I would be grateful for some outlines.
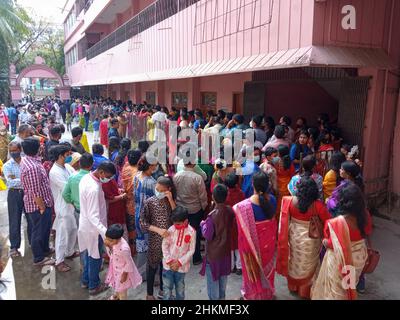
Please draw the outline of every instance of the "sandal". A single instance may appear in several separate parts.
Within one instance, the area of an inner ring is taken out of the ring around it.
[[[118,295],[115,294],[111,296],[108,300],[120,300],[118,296]]]
[[[71,267],[66,264],[65,262],[61,262],[60,264],[56,265],[56,267],[57,271],[62,272],[67,272],[71,270]]]
[[[75,258],[80,257],[80,253],[79,251],[75,251],[71,256],[66,257],[66,259],[73,260]]]
[[[100,284],[97,288],[90,290],[89,289],[89,293],[92,297],[93,296],[97,295],[108,290],[110,288],[105,284]]]
[[[12,249],[10,252],[10,257],[12,258],[21,257],[21,253],[16,249]]]
[[[53,265],[55,264],[55,260],[53,259],[51,259],[47,257],[45,258],[41,261],[33,264],[35,265],[33,266],[42,266]]]

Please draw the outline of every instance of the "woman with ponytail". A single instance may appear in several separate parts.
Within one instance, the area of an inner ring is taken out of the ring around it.
[[[365,198],[361,189],[353,182],[346,180],[347,181],[338,192],[338,200],[337,207],[338,217],[327,221],[325,226],[323,243],[327,250],[325,255],[317,278],[311,291],[311,298],[314,300],[353,300],[357,299],[357,294],[354,287],[347,288],[343,286],[343,280],[348,274],[348,269],[351,268],[355,270],[355,274],[356,286],[368,257],[366,240],[372,232],[372,220],[367,210]],[[347,270],[341,271],[342,266],[347,266]]]
[[[351,161],[346,161],[341,164],[339,173],[340,175],[341,183],[337,186],[333,192],[331,197],[326,202],[328,209],[335,218],[338,214],[338,207],[340,191],[351,182],[355,183],[359,187],[362,192],[364,191],[364,185],[363,180],[361,174],[361,169],[355,162]]]
[[[270,187],[268,176],[265,172],[259,171],[254,174],[252,179],[254,193],[250,198],[243,201],[234,206],[235,213],[238,229],[238,244],[242,265],[243,274],[242,281],[242,292],[245,300],[272,300],[275,293],[275,288],[274,284],[275,274],[274,260],[275,252],[277,228],[277,222],[275,218],[276,208],[276,201],[274,196],[269,193]]]
[[[288,185],[291,179],[295,174],[295,170],[294,166],[291,161],[289,153],[289,148],[283,144],[278,147],[278,156],[277,161],[275,165],[277,172],[278,198],[277,196],[277,214],[278,212],[277,218],[279,221],[279,216],[281,205],[282,198],[285,196],[290,196],[290,193],[288,189]]]
[[[169,237],[168,230],[171,225],[171,213],[176,207],[176,189],[171,177],[167,176],[161,176],[158,179],[154,189],[155,195],[145,200],[143,207],[140,214],[140,221],[141,229],[149,234],[147,257],[147,300],[155,300],[153,293],[155,276],[158,270],[160,274],[160,291],[158,296],[163,298],[162,266],[162,260],[163,256],[162,249],[162,244],[163,238]]]

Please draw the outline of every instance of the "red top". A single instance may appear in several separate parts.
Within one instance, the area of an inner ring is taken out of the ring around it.
[[[237,185],[236,187],[232,189],[228,188],[228,195],[225,204],[231,207],[244,200],[245,200],[245,195],[241,189]],[[232,236],[231,246],[231,250],[237,250],[238,248],[238,234],[237,225],[236,221],[234,221],[231,234]]]
[[[108,204],[108,225],[117,224],[126,224],[126,204],[125,200],[121,200],[116,202]],[[116,196],[120,195],[118,185],[115,179],[112,179],[111,181],[105,184],[102,184],[102,187],[106,200],[113,200]]]
[[[303,213],[296,207],[293,205],[290,206],[290,215],[294,218],[303,221],[310,221],[312,216],[316,213],[317,213],[322,222],[325,224],[325,220],[326,221],[332,218],[332,217],[324,203],[319,200],[318,200],[308,208],[307,212]]]
[[[362,240],[363,238],[358,228],[354,229],[346,222],[349,228],[351,242],[354,242]],[[367,236],[371,235],[372,231],[372,218],[368,210],[367,213],[367,223],[365,229],[365,233]],[[328,247],[332,249],[333,247],[331,238],[329,228],[327,223],[325,223],[324,234],[324,238],[328,239]]]

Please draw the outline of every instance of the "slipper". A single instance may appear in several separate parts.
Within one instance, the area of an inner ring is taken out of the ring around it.
[[[33,266],[42,266],[53,265],[55,264],[55,260],[47,257],[45,258],[41,261],[33,264],[35,265]]]
[[[66,257],[66,259],[73,260],[75,258],[80,257],[80,253],[79,251],[75,251],[71,256]]]
[[[97,295],[108,290],[110,288],[105,284],[100,284],[97,288],[90,290],[89,289],[89,293],[92,297],[93,296]]]
[[[12,258],[21,257],[21,253],[16,249],[14,249],[10,251],[10,257]]]
[[[71,269],[72,268],[65,263],[63,262],[57,265],[56,266],[57,271],[62,272],[67,272],[71,270]]]
[[[118,296],[117,295],[113,295],[107,300],[120,300]]]

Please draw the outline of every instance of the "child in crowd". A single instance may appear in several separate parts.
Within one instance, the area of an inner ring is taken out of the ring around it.
[[[112,137],[117,137],[119,140],[120,138],[118,131],[119,125],[119,121],[116,119],[112,119],[110,123],[111,125],[111,127],[108,132],[108,138],[110,139]]]
[[[171,218],[173,225],[168,229],[169,235],[168,237],[163,239],[162,247],[163,257],[163,278],[164,300],[171,300],[172,292],[175,285],[176,296],[176,300],[184,300],[185,296],[185,274],[190,270],[190,262],[195,251],[196,235],[195,229],[190,226],[188,220],[188,210],[183,207],[179,206],[172,211]]]
[[[236,173],[232,172],[226,176],[225,180],[225,184],[228,189],[228,194],[226,199],[225,204],[231,207],[244,200],[245,200],[245,195],[241,189],[239,185],[239,178]],[[232,267],[233,265],[232,273],[236,273],[238,275],[242,275],[242,267],[239,253],[238,248],[238,234],[237,225],[235,220],[232,227],[231,256],[232,254]]]
[[[279,161],[277,148],[269,147],[265,149],[265,158],[264,162],[260,165],[260,169],[265,172],[268,176],[272,188],[271,192],[275,195],[277,195],[277,189],[278,191],[277,182],[277,172],[274,166],[274,161]]]
[[[207,219],[200,224],[202,233],[206,241],[206,253],[200,274],[207,277],[207,283],[208,295],[210,300],[225,300],[225,295],[227,283],[227,278],[231,271],[231,253],[232,231],[234,220],[234,213],[231,207],[225,204],[228,194],[228,189],[224,184],[219,184],[214,188],[212,196],[215,203],[215,209],[208,215]]]
[[[128,289],[137,287],[142,283],[142,279],[132,258],[130,248],[126,240],[122,238],[124,231],[122,226],[118,224],[114,224],[109,227],[106,233],[105,245],[106,245],[110,260],[106,282],[108,284],[114,289],[115,293],[109,300],[127,300],[127,295]]]
[[[94,137],[94,143],[99,143],[100,141],[100,122],[98,118],[96,118],[93,123]]]

